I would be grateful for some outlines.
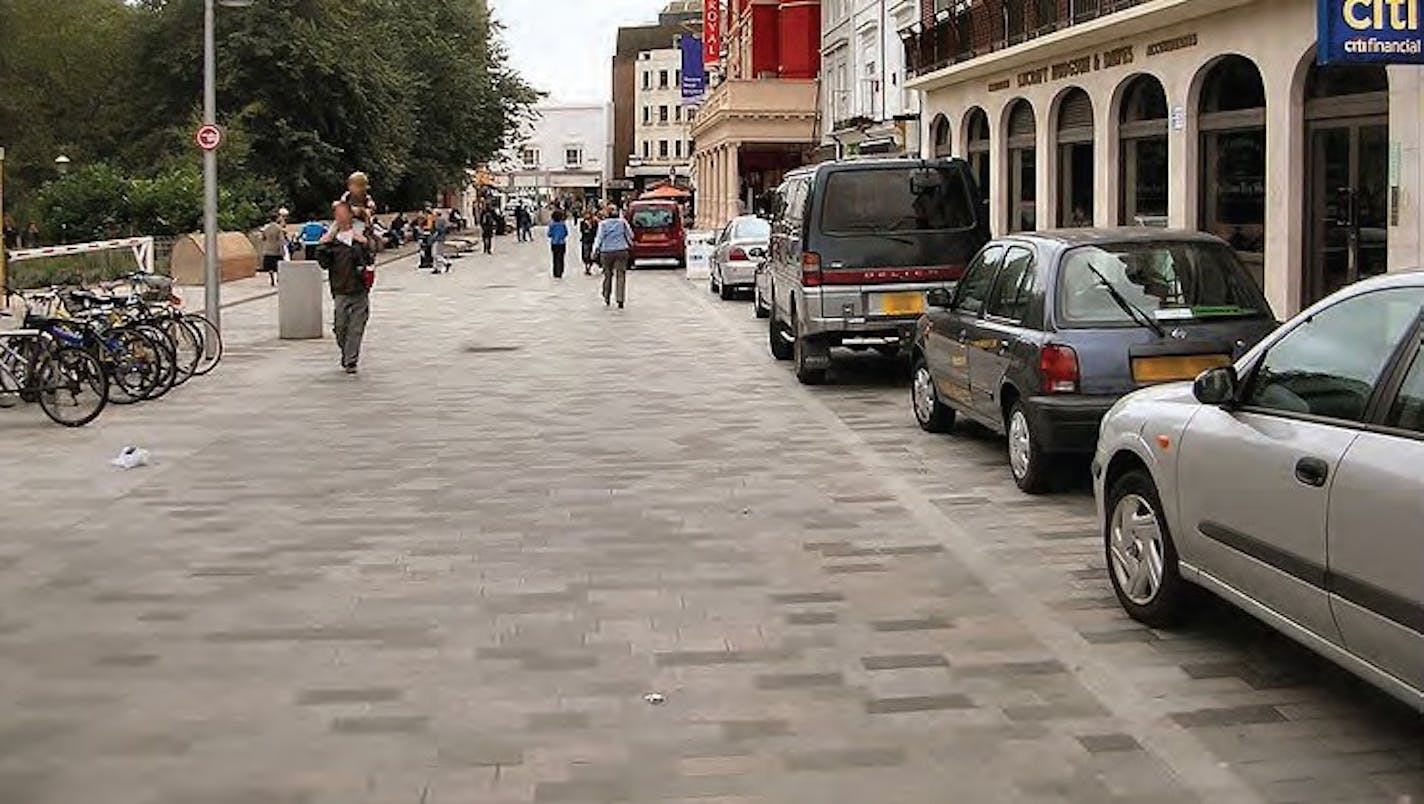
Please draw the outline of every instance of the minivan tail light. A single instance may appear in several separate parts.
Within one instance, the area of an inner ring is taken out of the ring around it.
[[[819,253],[809,251],[802,254],[802,285],[806,287],[819,286],[823,284],[823,277],[821,267],[821,258]]]
[[[1079,367],[1076,353],[1071,347],[1049,343],[1040,349],[1040,375],[1042,379],[1042,392],[1049,394],[1078,393],[1079,388]]]
[[[748,260],[748,256],[746,250],[741,247],[734,247],[729,251],[728,259],[734,261],[744,261]]]

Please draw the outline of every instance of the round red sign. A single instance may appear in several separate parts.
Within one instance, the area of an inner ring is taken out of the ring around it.
[[[204,124],[197,129],[195,136],[195,140],[197,144],[202,150],[209,151],[216,150],[221,144],[223,140],[223,133],[221,128],[214,124]]]

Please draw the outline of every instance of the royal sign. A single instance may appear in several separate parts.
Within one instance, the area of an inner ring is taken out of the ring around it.
[[[721,59],[722,49],[722,0],[703,0],[703,56],[704,64],[715,64]]]
[[[1321,64],[1341,63],[1424,64],[1424,31],[1421,27],[1421,6],[1424,0],[1318,0],[1317,13],[1318,34],[1317,61]]]

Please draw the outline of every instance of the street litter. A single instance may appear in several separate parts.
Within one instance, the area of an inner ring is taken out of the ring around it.
[[[125,447],[116,458],[111,461],[112,465],[126,470],[148,465],[151,457],[149,451],[130,445]]]
[[[646,703],[657,706],[665,703],[666,699],[664,695],[660,693],[653,692],[644,695],[643,697]]]

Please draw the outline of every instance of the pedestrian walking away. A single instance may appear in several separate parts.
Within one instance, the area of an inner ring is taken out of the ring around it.
[[[552,222],[548,229],[548,235],[551,245],[554,278],[562,279],[565,272],[567,245],[569,230],[566,220],[566,215],[564,211],[556,209],[552,214]]]
[[[499,214],[494,210],[492,206],[486,205],[480,216],[480,222],[483,251],[486,255],[492,254],[492,246],[494,237],[500,222]]]
[[[515,212],[517,236],[518,242],[527,242],[532,240],[532,214],[525,206],[521,205],[516,208]]]
[[[288,240],[285,229],[287,210],[281,209],[274,213],[271,219],[260,231],[260,237],[262,248],[262,262],[261,271],[269,275],[269,284],[275,286],[279,263],[286,258],[288,247]]]
[[[626,299],[626,278],[634,235],[629,224],[620,214],[617,206],[611,204],[606,208],[604,220],[600,223],[593,247],[594,257],[600,261],[603,273],[602,294],[606,307],[615,296],[619,309],[624,308]]]
[[[349,374],[357,373],[363,339],[369,316],[369,287],[365,276],[370,241],[355,225],[355,216],[349,203],[340,200],[333,207],[335,222],[323,236],[317,250],[318,263],[328,272],[330,288],[334,303],[333,332],[341,354],[341,367]]]
[[[449,273],[452,263],[444,254],[444,249],[448,235],[450,225],[445,213],[442,209],[432,214],[431,257],[434,273]]]
[[[581,257],[584,268],[585,275],[591,275],[593,266],[598,262],[593,258],[595,240],[598,232],[599,223],[596,211],[591,205],[585,212],[579,223],[580,231]]]

